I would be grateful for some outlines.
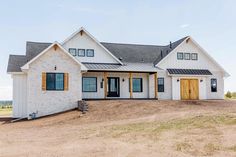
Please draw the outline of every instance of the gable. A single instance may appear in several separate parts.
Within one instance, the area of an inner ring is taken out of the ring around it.
[[[211,58],[200,46],[195,43],[195,41],[190,38],[186,39],[188,40],[183,41],[183,43],[181,44],[160,62],[156,65],[159,67],[163,69],[173,68],[178,69],[208,69],[211,71],[220,71],[225,73],[226,74],[227,74],[222,67]],[[178,60],[177,58],[177,54],[178,52],[189,53],[197,53],[198,55],[198,59],[196,60]]]
[[[52,44],[47,48],[43,51],[33,58],[23,66],[21,68],[22,72],[24,70],[28,70],[30,65],[35,62],[39,59],[45,54],[50,53],[53,51],[54,53],[52,54],[56,55],[58,52],[62,52],[62,53],[69,58],[70,62],[74,62],[76,64],[80,66],[78,67],[82,68],[80,69],[86,71],[87,69],[81,62],[69,54],[58,42],[55,42]],[[54,58],[54,56],[50,56],[53,58]]]
[[[94,57],[87,57],[85,54],[85,57],[74,56],[81,62],[96,63],[116,63],[121,64],[121,62],[114,56],[104,47],[92,37],[89,33],[82,29],[80,31],[73,35],[72,36],[71,38],[67,40],[63,43],[63,46],[68,52],[70,48],[81,49],[85,49],[85,51],[88,49],[93,49],[94,51]]]

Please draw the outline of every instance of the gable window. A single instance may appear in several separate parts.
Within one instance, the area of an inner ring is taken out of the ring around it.
[[[85,49],[78,49],[78,56],[83,57],[85,57]]]
[[[158,92],[164,92],[164,78],[158,78]]]
[[[217,92],[217,79],[211,79],[211,92]]]
[[[69,48],[69,53],[74,56],[76,56],[76,49],[74,48]]]
[[[183,60],[183,53],[182,52],[178,52],[177,55],[177,59],[179,60]]]
[[[143,92],[143,87],[142,78],[133,78],[132,80],[132,84],[133,92]]]
[[[196,53],[192,53],[191,55],[191,59],[194,60],[198,60],[198,54]]]
[[[87,49],[86,52],[86,56],[89,57],[94,57],[94,49]]]
[[[64,73],[46,73],[46,90],[64,90]]]
[[[186,60],[190,60],[190,53],[184,53],[184,59]]]
[[[97,92],[97,78],[95,77],[83,77],[82,80],[82,91],[85,92]]]

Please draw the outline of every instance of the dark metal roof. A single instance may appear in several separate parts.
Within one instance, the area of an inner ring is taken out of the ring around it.
[[[209,70],[205,69],[167,69],[167,70],[169,74],[182,75],[212,75],[212,74]]]

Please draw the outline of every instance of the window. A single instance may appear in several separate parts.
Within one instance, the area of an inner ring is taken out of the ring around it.
[[[132,84],[133,92],[143,92],[142,78],[133,78],[132,80]]]
[[[211,92],[217,92],[217,79],[211,79]]]
[[[78,49],[78,56],[83,57],[85,57],[85,49]]]
[[[194,60],[198,60],[198,54],[196,53],[192,53],[191,55],[191,59]]]
[[[86,56],[89,57],[94,57],[94,50],[92,49],[87,49],[86,52]]]
[[[83,77],[82,80],[82,91],[85,92],[97,92],[97,78],[95,77]]]
[[[184,59],[186,60],[190,60],[190,53],[184,53]]]
[[[74,56],[76,56],[76,49],[74,48],[69,48],[69,53],[73,55]]]
[[[64,74],[62,73],[46,73],[46,90],[64,90]]]
[[[158,78],[158,92],[164,92],[164,78]]]
[[[179,52],[177,54],[177,59],[179,60],[183,60],[183,53]]]

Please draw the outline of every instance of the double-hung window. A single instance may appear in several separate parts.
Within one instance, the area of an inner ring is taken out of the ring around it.
[[[190,60],[190,53],[184,53],[184,59],[186,60]]]
[[[211,92],[217,92],[217,79],[211,79]]]
[[[143,85],[142,78],[133,78],[132,81],[132,86],[133,92],[143,92]]]
[[[97,92],[97,78],[95,77],[83,77],[82,80],[82,91],[85,92]]]
[[[78,56],[81,57],[85,57],[85,49],[78,49]]]
[[[164,92],[164,78],[158,78],[158,92]]]
[[[46,90],[64,90],[64,73],[46,73]]]
[[[196,53],[192,53],[191,55],[191,59],[194,60],[198,60],[198,54]]]

